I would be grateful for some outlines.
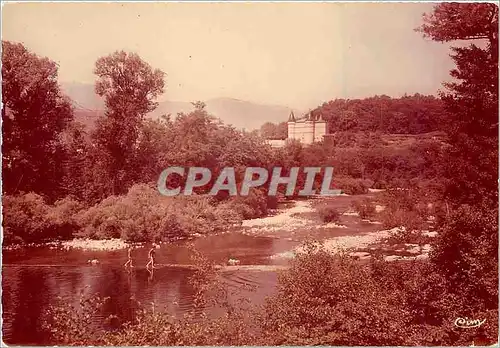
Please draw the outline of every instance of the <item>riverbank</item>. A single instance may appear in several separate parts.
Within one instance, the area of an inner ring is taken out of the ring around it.
[[[76,249],[80,249],[88,251],[108,251],[119,250],[127,248],[131,244],[126,242],[121,239],[108,239],[96,240],[90,239],[76,238],[71,240],[65,241],[57,241],[42,243],[18,244],[6,246],[3,247],[4,250],[15,250],[23,248],[28,248],[47,247],[50,249],[56,249],[65,250]]]
[[[202,235],[198,234],[192,237],[194,241],[209,237],[226,238],[230,235],[241,234],[252,238],[257,237],[271,238],[286,241],[291,248],[279,251],[268,257],[273,261],[290,259],[303,251],[302,243],[309,241],[321,242],[325,250],[335,253],[347,253],[354,257],[361,259],[370,258],[374,253],[382,250],[386,259],[390,261],[415,257],[426,259],[430,249],[429,245],[420,246],[411,244],[400,246],[391,249],[384,241],[401,232],[401,228],[395,228],[387,230],[380,229],[381,222],[377,221],[376,216],[369,220],[361,219],[358,214],[351,209],[352,202],[361,197],[344,196],[328,198],[312,198],[305,200],[289,201],[285,207],[275,210],[267,217],[243,220],[240,226],[231,226],[225,231],[211,235]],[[127,248],[131,245],[138,247],[147,247],[148,243],[131,243],[118,238],[103,239],[76,238],[68,241],[58,241],[41,244],[34,244],[10,246],[4,247],[4,250],[13,250],[25,247],[29,248],[46,247],[59,250],[79,250],[91,252],[119,251]],[[324,223],[319,216],[316,207],[325,202],[333,205],[339,210],[340,216],[339,221]],[[376,213],[383,211],[384,207],[376,205]],[[163,245],[171,245],[171,242],[163,242]],[[227,261],[234,255],[228,255]],[[418,248],[420,253],[415,252]]]

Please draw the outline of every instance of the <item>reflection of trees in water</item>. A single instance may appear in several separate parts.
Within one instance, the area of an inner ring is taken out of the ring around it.
[[[99,326],[112,327],[122,321],[132,319],[138,307],[136,301],[140,302],[143,307],[151,309],[151,303],[155,302],[155,310],[166,311],[175,316],[180,317],[187,313],[193,306],[195,291],[189,279],[194,271],[183,269],[166,267],[155,269],[153,279],[148,281],[150,275],[144,267],[138,267],[129,272],[120,265],[115,267],[108,267],[104,266],[96,267],[89,266],[68,268],[63,267],[35,268],[8,268],[3,276],[4,335],[7,343],[18,344],[40,344],[44,342],[45,336],[39,329],[45,310],[51,305],[57,304],[57,297],[61,297],[64,303],[78,307],[81,294],[86,297],[96,295],[110,298],[105,305],[102,312],[95,314],[95,325]],[[116,316],[117,320],[109,326],[103,320],[111,314]]]
[[[186,270],[178,273],[183,275],[179,277],[178,290],[179,295],[180,293],[179,304],[179,311],[175,313],[178,315],[182,315],[193,308],[196,290],[194,289],[193,285],[189,279],[194,275],[194,272]],[[202,308],[199,308],[199,312],[201,313]]]
[[[5,342],[9,343],[12,334],[13,320],[14,316],[17,311],[17,306],[19,302],[19,291],[21,287],[20,274],[16,268],[4,268],[2,270],[2,306],[3,326],[2,331]]]
[[[148,309],[152,309],[152,302],[156,310],[165,311],[177,316],[181,316],[192,307],[192,303],[194,296],[194,290],[189,281],[191,271],[163,268],[155,269],[152,273],[145,269],[140,268],[129,270],[118,267],[116,268],[102,269],[99,279],[92,288],[92,293],[97,294],[101,297],[110,297],[103,308],[102,319],[110,315],[116,316],[117,320],[106,325],[111,327],[124,320],[129,320],[133,318],[139,306]]]
[[[17,289],[17,298],[12,309],[13,317],[11,335],[11,340],[17,344],[31,344],[35,343],[39,344],[44,342],[45,336],[40,327],[41,318],[50,303],[52,297],[53,291],[48,284],[50,273],[43,269],[29,268],[23,269],[17,269],[18,275],[13,282],[18,282]]]
[[[102,269],[102,275],[99,282],[96,284],[95,291],[100,297],[104,298],[109,297],[109,300],[106,301],[103,308],[103,318],[107,318],[109,315],[116,316],[118,320],[113,320],[106,322],[106,326],[113,327],[123,320],[127,321],[133,319],[137,306],[132,296],[130,274],[122,268],[108,268],[106,269]]]
[[[50,268],[46,269],[46,279],[49,287],[61,297],[70,301],[74,305],[78,304],[79,296],[82,295],[85,288],[85,273],[76,267],[68,268]]]
[[[83,287],[82,280],[82,273],[76,269],[72,269],[72,271],[67,275],[66,279],[69,283],[69,288],[71,293],[73,294],[80,293],[80,292]]]

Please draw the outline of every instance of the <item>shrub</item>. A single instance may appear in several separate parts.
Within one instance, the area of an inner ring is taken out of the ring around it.
[[[374,216],[376,212],[376,210],[375,206],[371,201],[370,199],[366,198],[362,200],[353,201],[353,207],[362,219],[366,219]]]
[[[48,209],[43,198],[39,195],[32,193],[18,196],[3,196],[3,217],[4,243],[9,244],[23,242],[32,242],[44,239],[46,231],[46,223],[45,219]]]
[[[42,242],[54,239],[63,239],[70,238],[74,233],[78,232],[79,228],[74,218],[75,214],[82,209],[82,205],[69,197],[58,201],[52,206],[46,204],[42,196],[32,193],[15,196],[3,196],[3,217],[4,239],[4,244],[25,243],[35,243]]]
[[[450,291],[454,286],[432,264],[424,262],[402,263],[392,263],[375,260],[368,264],[359,263],[345,256],[333,255],[317,245],[306,246],[306,252],[297,256],[293,261],[290,268],[280,275],[277,290],[266,302],[261,321],[264,345],[300,345],[363,346],[402,345],[406,346],[469,345],[474,341],[485,345],[495,343],[498,338],[498,312],[495,306],[485,308],[475,302],[460,294],[461,288]],[[478,331],[466,330],[457,331],[451,323],[459,317],[463,317],[469,313],[490,320],[490,325],[481,326]]]
[[[400,227],[404,227],[410,232],[425,229],[427,219],[431,212],[427,204],[431,198],[426,197],[427,189],[413,188],[412,189],[402,190],[389,190],[385,192],[382,197],[382,204],[386,207],[383,213],[381,214],[383,223],[386,228]]]
[[[258,189],[252,188],[247,196],[240,196],[234,197],[229,200],[230,203],[243,219],[249,219],[261,217],[266,215],[268,211],[268,205],[273,204],[273,200],[269,198],[263,190],[264,189]]]
[[[84,209],[83,204],[70,197],[67,197],[55,202],[53,206],[50,206],[46,217],[50,227],[52,238],[65,239],[69,239],[81,229],[76,220],[77,214]]]
[[[279,201],[284,198],[284,195],[278,193],[276,196],[267,196],[267,209],[277,209]]]
[[[340,214],[334,207],[325,204],[318,207],[317,210],[319,214],[322,221],[326,223],[333,222],[338,222],[340,218]]]
[[[295,258],[290,268],[280,276],[276,294],[269,298],[265,304],[262,325],[267,345],[369,345],[401,345],[404,341],[405,323],[408,319],[408,314],[404,309],[404,296],[397,288],[390,291],[376,281],[369,266],[365,266],[346,257],[332,255],[321,247],[310,246],[306,248],[307,252]]]
[[[404,227],[410,231],[423,229],[424,222],[419,215],[415,212],[402,209],[399,208],[394,210],[390,209],[386,209],[382,212],[381,216],[381,220],[383,224],[384,228],[390,229],[396,227]]]
[[[125,240],[134,242],[167,240],[180,237],[184,238],[194,234],[207,234],[219,231],[234,223],[241,221],[239,214],[227,203],[214,204],[211,197],[201,196],[186,196],[166,197],[162,196],[155,190],[145,185],[134,185],[126,195],[107,198],[79,215],[78,220],[83,229],[81,235],[90,238],[121,238]]]
[[[450,290],[457,293],[464,299],[470,299],[474,298],[474,306],[480,306],[485,309],[498,311],[498,209],[485,206],[479,206],[461,205],[455,210],[451,212],[449,217],[444,221],[435,240],[431,254],[431,260],[454,285]],[[464,305],[468,307],[473,305],[466,300]]]
[[[346,194],[351,195],[355,195],[368,193],[368,189],[373,185],[373,181],[366,179],[357,179],[349,177],[341,177],[335,178],[333,179],[335,187],[339,188]]]

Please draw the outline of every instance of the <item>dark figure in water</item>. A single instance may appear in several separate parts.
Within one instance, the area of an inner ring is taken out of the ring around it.
[[[133,266],[132,251],[133,247],[131,245],[128,249],[128,260],[125,264],[124,267],[135,267]]]
[[[152,269],[154,268],[155,254],[155,247],[154,243],[151,249],[150,249],[148,254],[149,260],[149,261],[146,266],[147,269],[149,269],[150,264]]]

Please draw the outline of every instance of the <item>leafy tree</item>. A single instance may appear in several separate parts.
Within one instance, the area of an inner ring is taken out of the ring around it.
[[[55,199],[62,192],[61,181],[63,174],[62,167],[58,165],[64,158],[65,154],[61,139],[61,133],[73,118],[71,105],[67,98],[61,93],[57,80],[57,66],[55,62],[30,52],[21,44],[2,41],[2,98],[4,106],[2,110],[3,132],[2,156],[3,160],[3,189],[5,193],[10,194],[33,191],[44,195],[50,199]]]
[[[139,133],[137,141],[137,148],[135,154],[135,158],[136,168],[138,172],[138,177],[144,183],[157,183],[159,173],[164,169],[161,164],[161,160],[165,152],[176,150],[174,144],[171,142],[172,124],[169,118],[162,118],[157,120],[145,119],[141,124],[139,128]]]
[[[390,287],[373,277],[371,269],[345,257],[334,256],[321,246],[311,244],[304,247],[304,253],[296,256],[291,263],[291,268],[280,275],[276,293],[268,298],[264,306],[264,314],[262,320],[263,336],[267,339],[266,344],[277,345],[403,345],[407,336],[403,332],[409,329],[409,312],[404,309],[404,295],[399,286],[393,286],[390,291],[385,290]]]
[[[425,96],[418,94],[411,96],[406,95],[400,98],[391,98],[387,96],[378,96],[362,99],[344,100],[346,99],[336,99],[324,104],[317,109],[329,123],[329,133],[344,132],[344,131],[357,132],[363,131],[387,133],[417,134],[440,130],[442,123],[443,106],[441,100],[433,96]]]
[[[469,45],[453,48],[452,57],[457,67],[450,73],[456,80],[445,85],[449,90],[442,95],[447,113],[447,124],[451,147],[446,155],[448,161],[445,165],[446,175],[450,180],[446,187],[445,198],[450,204],[450,211],[442,224],[432,260],[447,277],[451,284],[450,291],[456,292],[469,313],[480,310],[498,309],[498,190],[497,184],[498,170],[498,8],[495,4],[481,3],[461,4],[455,3],[443,3],[435,6],[434,11],[424,16],[424,23],[419,30],[426,36],[438,41],[466,41]]]
[[[66,156],[65,160],[60,164],[64,171],[63,184],[65,193],[77,198],[82,201],[86,200],[85,192],[86,192],[89,186],[92,187],[88,181],[87,173],[89,169],[88,163],[89,155],[91,148],[85,126],[79,122],[73,121],[68,126],[63,133],[62,139]]]
[[[448,119],[446,123],[451,142],[454,145],[448,158],[452,159],[448,166],[450,175],[454,180],[454,184],[449,187],[448,195],[456,203],[475,201],[485,199],[497,202],[498,144],[498,7],[493,4],[469,4],[447,3],[435,7],[433,12],[424,16],[424,23],[419,30],[426,36],[438,41],[473,41],[467,46],[452,48],[452,57],[457,67],[450,72],[455,81],[444,85],[449,89],[442,96],[445,103]]]
[[[134,161],[138,145],[139,129],[146,114],[154,110],[158,104],[154,100],[163,92],[164,84],[164,73],[157,69],[153,70],[150,65],[143,61],[137,54],[122,51],[97,59],[95,73],[98,77],[95,88],[97,94],[104,98],[106,107],[105,118],[98,120],[97,128],[93,135],[94,142],[100,151],[99,160],[102,168],[107,176],[109,186],[106,191],[114,194],[126,192],[127,188],[139,179],[135,170],[136,165]]]
[[[258,135],[239,131],[230,126],[226,126],[206,111],[204,103],[194,103],[195,110],[188,114],[180,113],[174,121],[170,121],[165,129],[164,144],[158,157],[161,170],[170,166],[180,166],[184,167],[195,166],[209,168],[212,174],[212,180],[206,186],[196,191],[203,192],[209,190],[221,170],[225,167],[235,167],[236,182],[240,183],[243,178],[246,167],[267,167],[270,162],[271,150]],[[172,175],[169,179],[169,185],[177,186],[180,182]]]
[[[260,130],[260,134],[263,138],[268,139],[286,139],[288,134],[288,127],[287,122],[282,122],[278,124],[275,124],[271,122],[266,122],[261,126]]]

